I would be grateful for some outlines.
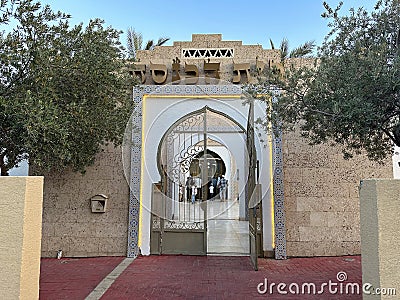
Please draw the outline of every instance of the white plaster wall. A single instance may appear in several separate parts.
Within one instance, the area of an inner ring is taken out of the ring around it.
[[[263,221],[263,251],[272,251],[274,247],[274,220],[273,216],[274,212],[274,207],[272,191],[272,178],[273,174],[272,157],[272,149],[271,140],[264,128],[255,127],[257,158],[259,161],[259,182],[262,186],[262,199]],[[255,105],[254,119],[256,120],[259,118],[265,120],[266,116],[266,103],[257,101]]]

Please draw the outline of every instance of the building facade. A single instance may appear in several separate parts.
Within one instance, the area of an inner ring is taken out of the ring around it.
[[[248,252],[280,259],[295,256],[330,256],[360,254],[360,234],[358,184],[364,178],[392,178],[392,164],[378,165],[361,156],[345,161],[339,149],[328,145],[311,146],[296,132],[275,137],[254,126],[254,120],[265,116],[266,104],[250,97],[242,88],[243,84],[251,81],[265,68],[279,66],[280,54],[278,50],[263,49],[261,45],[244,45],[239,41],[223,41],[220,34],[193,34],[192,41],[174,42],[173,46],[162,46],[150,51],[137,51],[138,60],[131,72],[141,80],[141,85],[134,90],[135,110],[127,127],[126,140],[121,148],[108,147],[98,154],[95,164],[88,168],[85,175],[68,172],[45,177],[42,252],[43,257],[54,257],[58,250],[71,257],[108,255],[144,255],[165,253],[210,254],[212,225],[221,213],[227,213],[237,205],[237,220],[249,224],[249,239]],[[221,179],[222,175],[229,181],[227,191],[230,205],[215,213],[209,187],[213,177]],[[188,185],[188,177],[196,181],[195,204],[191,205],[191,189]]]

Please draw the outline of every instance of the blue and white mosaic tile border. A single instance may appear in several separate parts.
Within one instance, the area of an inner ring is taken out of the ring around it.
[[[283,165],[282,140],[282,135],[280,134],[274,137],[273,150],[273,156],[274,176],[273,180],[274,190],[274,205],[275,239],[275,259],[287,259],[286,246],[286,229],[285,222],[284,199],[284,188]]]

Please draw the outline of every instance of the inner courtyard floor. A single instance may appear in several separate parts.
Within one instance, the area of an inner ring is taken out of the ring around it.
[[[222,201],[217,199],[213,201],[208,201],[208,216],[209,218],[207,224],[208,228],[207,233],[208,242],[207,247],[207,253],[210,255],[224,255],[226,256],[233,255],[237,256],[249,254],[249,229],[248,221],[239,221],[239,202],[235,200],[230,200]]]

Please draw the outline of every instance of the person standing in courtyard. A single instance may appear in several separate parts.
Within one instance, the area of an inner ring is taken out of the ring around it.
[[[193,205],[195,202],[197,192],[197,188],[195,184],[194,183],[191,187],[191,201]]]
[[[214,195],[214,184],[213,186],[212,182],[210,182],[209,191],[209,197],[211,200],[215,200],[213,199]]]
[[[185,197],[185,188],[181,183],[179,186],[179,202],[183,202]]]
[[[187,201],[191,201],[192,189],[192,188],[195,184],[195,182],[192,176],[190,176],[192,175],[188,176],[185,184],[186,188],[186,197]]]
[[[226,190],[228,185],[228,181],[225,179],[224,175],[222,175],[220,181],[219,185],[220,193],[220,197],[221,201],[225,201],[226,199]]]

